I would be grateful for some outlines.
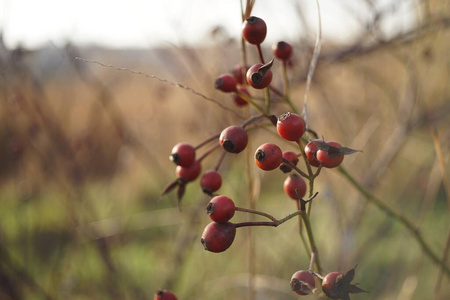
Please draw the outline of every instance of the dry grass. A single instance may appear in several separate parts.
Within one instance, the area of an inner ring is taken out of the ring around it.
[[[214,78],[240,60],[237,44],[219,45],[208,49],[163,49],[131,58],[124,53],[93,52],[72,47],[57,50],[61,63],[52,69],[40,73],[36,53],[25,53],[2,62],[0,105],[0,183],[1,299],[147,299],[160,287],[174,289],[181,299],[246,299],[249,283],[248,234],[238,234],[234,245],[225,253],[217,255],[205,252],[198,240],[207,219],[203,212],[209,197],[202,195],[197,182],[189,185],[181,213],[176,207],[175,195],[170,194],[161,200],[159,194],[165,184],[174,179],[174,168],[168,158],[172,146],[181,140],[196,144],[227,126],[243,122],[237,115],[189,91],[154,79],[73,59],[78,56],[155,75],[188,86],[242,115],[232,104],[230,97],[213,89]],[[309,126],[324,137],[363,151],[345,159],[344,165],[362,185],[414,222],[438,256],[443,256],[449,223],[447,198],[439,169],[449,170],[450,113],[450,42],[447,22],[426,34],[410,41],[382,45],[367,53],[350,53],[345,59],[331,60],[339,49],[326,44],[313,81],[309,103]],[[450,295],[448,275],[443,278],[440,298],[434,292],[440,269],[423,255],[419,246],[403,226],[369,203],[335,170],[323,170],[317,182],[318,197],[311,217],[325,271],[349,269],[358,263],[356,280],[372,293],[353,297],[359,299],[445,299]],[[298,238],[297,223],[293,221],[276,228],[256,228],[253,232],[256,265],[254,286],[257,299],[295,299],[287,284],[292,272],[308,266],[308,258]],[[241,206],[248,205],[247,179],[242,167],[257,146],[264,141],[278,142],[283,149],[293,149],[292,145],[280,140],[271,130],[253,130],[248,153],[226,158],[222,168],[224,183],[220,193],[229,195]],[[279,188],[285,178],[276,172],[263,173],[252,166],[250,172],[261,186],[257,207],[280,218],[296,209]],[[307,49],[296,52],[298,64],[292,71],[292,98],[298,107],[302,106],[306,68],[311,55]],[[431,128],[437,131],[444,161],[438,161]],[[204,161],[204,170],[213,166],[217,155]],[[277,104],[272,112],[279,115],[288,108]],[[280,76],[279,69],[275,66],[275,77]],[[295,49],[306,49],[300,43]]]

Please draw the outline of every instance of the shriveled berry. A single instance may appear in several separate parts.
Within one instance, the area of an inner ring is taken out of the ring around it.
[[[221,132],[219,139],[220,144],[222,148],[228,152],[233,153],[239,153],[245,149],[248,143],[248,136],[246,132],[243,127],[239,126],[229,126]]]
[[[243,37],[248,43],[257,45],[262,43],[264,40],[266,36],[267,32],[267,27],[265,21],[260,18],[253,16],[251,16],[244,21],[242,27],[242,35]]]
[[[285,194],[289,196],[290,198],[295,200],[299,200],[299,196],[301,199],[306,193],[306,184],[304,180],[301,176],[296,173],[292,173],[294,174],[291,174],[286,178],[284,182],[283,187]],[[296,189],[298,192],[298,197],[297,194]]]
[[[194,147],[191,144],[187,143],[177,143],[173,148],[171,152],[170,159],[172,161],[176,164],[183,167],[187,167],[191,165],[195,160],[195,155],[196,155]]]
[[[216,222],[221,222],[219,223],[227,222],[234,216],[235,212],[235,205],[232,199],[226,196],[220,195],[211,199],[206,208],[207,213],[211,219]]]
[[[297,165],[298,161],[299,161],[298,157],[296,153],[292,151],[284,151],[282,154],[283,159],[285,159],[292,163],[293,165]],[[292,169],[292,167],[286,163],[282,162],[280,166],[280,170],[285,173],[287,173],[291,171]]]
[[[218,172],[214,170],[210,170],[205,172],[202,176],[200,180],[200,184],[203,191],[207,194],[211,194],[215,192],[221,187],[222,181],[222,177],[219,172]]]
[[[177,298],[173,292],[163,289],[165,290],[160,290],[155,293],[153,299],[156,300],[177,300]]]
[[[216,79],[215,84],[215,88],[220,90],[224,92],[232,92],[236,91],[236,87],[237,83],[235,78],[232,75],[228,74],[222,74]]]
[[[319,167],[320,163],[317,158],[316,156],[317,152],[319,149],[316,144],[316,142],[324,142],[323,140],[317,139],[316,140],[310,141],[305,147],[305,154],[311,166],[318,167]]]
[[[275,57],[283,61],[287,61],[292,55],[292,47],[289,43],[282,41],[280,41],[272,46],[272,50]]]
[[[280,136],[289,141],[296,141],[300,139],[305,131],[306,126],[303,118],[298,115],[294,113],[286,112],[288,113],[284,113],[278,117],[277,126],[277,130]]]
[[[342,146],[337,142],[331,141],[327,141],[326,144],[328,145],[327,150],[323,150],[319,148],[319,149],[316,154],[317,160],[322,163],[323,167],[328,168],[334,168],[340,165],[344,159],[344,154],[340,154],[339,150]]]
[[[265,88],[270,85],[273,76],[272,72],[270,68],[266,69],[260,69],[264,67],[264,65],[260,63],[252,66],[248,69],[246,75],[247,81],[249,85],[256,89],[261,89]]]
[[[236,106],[240,107],[248,105],[248,102],[241,97],[238,93],[233,93],[233,101]],[[248,91],[245,87],[241,86],[237,88],[237,91],[249,97],[251,97],[250,93]]]
[[[282,152],[280,148],[276,145],[271,143],[266,143],[257,148],[255,155],[255,162],[258,167],[266,171],[275,169],[279,167],[282,162]]]
[[[217,253],[222,252],[226,250],[230,247],[234,240],[236,232],[235,224],[228,222],[222,223],[214,222],[210,222],[205,228],[202,234],[201,242],[206,250]]]
[[[301,270],[294,273],[291,278],[290,284],[292,291],[293,291],[300,295],[306,295],[310,294],[314,291],[315,287],[315,280],[313,276],[309,271],[305,270]]]
[[[187,182],[193,181],[198,177],[201,172],[201,165],[200,161],[196,160],[188,167],[177,166],[176,169],[176,174],[177,178],[181,179]]]

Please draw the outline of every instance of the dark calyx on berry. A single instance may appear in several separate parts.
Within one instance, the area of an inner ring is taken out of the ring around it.
[[[180,155],[179,157],[178,153],[173,153],[175,154],[171,154],[169,158],[170,160],[176,164],[178,164],[180,161]]]
[[[257,72],[256,72],[251,75],[251,79],[253,83],[258,84],[262,83],[264,77],[263,76],[263,75]]]
[[[266,154],[264,150],[260,149],[259,149],[255,155],[256,160],[260,161],[258,162],[263,162],[265,159]]]
[[[223,141],[223,147],[226,151],[230,152],[234,152],[235,148],[235,145],[231,140],[227,139]]]
[[[278,118],[279,121],[283,121],[290,117],[291,113],[290,112],[286,112],[286,113],[281,114]]]

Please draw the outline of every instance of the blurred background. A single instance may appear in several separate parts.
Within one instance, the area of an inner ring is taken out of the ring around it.
[[[210,198],[201,191],[198,180],[188,185],[179,210],[175,192],[160,197],[164,187],[175,179],[175,166],[168,160],[172,147],[180,141],[196,145],[230,125],[242,124],[243,110],[234,106],[231,97],[214,89],[215,78],[241,62],[241,1],[54,1],[0,0],[0,299],[151,299],[156,289],[172,289],[180,299],[301,299],[289,289],[289,280],[295,271],[308,268],[309,260],[298,234],[298,223],[294,219],[276,228],[239,229],[232,247],[222,254],[205,252],[199,240],[204,227],[210,222],[204,209]],[[341,1],[321,0],[320,5],[322,21],[322,50],[309,96],[308,125],[321,136],[364,151],[345,158],[343,166],[365,188],[410,220],[419,230],[429,248],[443,261],[449,253],[450,197],[448,187],[450,132],[450,2],[443,0],[389,0]],[[351,299],[450,299],[450,281],[403,224],[368,201],[337,169],[324,169],[316,181],[317,198],[310,216],[324,272],[349,270],[357,265],[355,282],[371,293],[354,295]],[[303,106],[306,77],[318,30],[317,8],[314,1],[281,1],[257,0],[252,14],[265,19],[269,31],[262,47],[266,58],[271,56],[271,45],[281,39],[294,45],[294,56],[289,68],[292,100],[300,110]],[[256,198],[256,208],[280,218],[296,210],[295,204],[281,190],[285,175],[278,171],[263,172],[250,163],[255,149],[263,142],[275,142],[284,150],[296,150],[295,146],[278,138],[273,129],[252,130],[248,152],[226,156],[220,170],[224,181],[219,193],[230,196],[238,206],[249,207],[249,201]],[[213,168],[220,154],[216,151],[202,162],[204,171]],[[273,86],[283,90],[280,64],[275,63]],[[256,49],[247,46],[248,63],[257,63]],[[289,108],[281,104],[272,106],[276,116]],[[238,213],[233,220],[247,220],[248,216]],[[259,91],[251,90],[253,96],[262,97]],[[323,298],[319,293],[308,299]]]

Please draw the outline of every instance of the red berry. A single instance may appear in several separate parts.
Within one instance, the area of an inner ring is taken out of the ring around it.
[[[228,74],[222,74],[216,79],[215,84],[215,88],[220,90],[224,92],[232,92],[236,91],[236,87],[237,83],[235,78],[232,75]]]
[[[233,100],[235,105],[239,107],[240,107],[248,105],[248,102],[241,97],[238,93],[233,93]],[[249,93],[245,87],[238,87],[237,89],[240,93],[244,94],[249,97],[251,97],[250,93]]]
[[[177,300],[177,298],[174,293],[173,293],[170,291],[163,289],[165,290],[160,290],[155,293],[153,299],[156,300]]]
[[[211,219],[216,222],[222,223],[227,222],[234,216],[235,212],[235,205],[232,199],[228,197],[220,195],[215,197],[211,199],[207,206],[207,213]]]
[[[259,71],[261,67],[265,66],[264,65],[260,63],[252,66],[248,69],[246,75],[247,81],[249,85],[256,89],[262,89],[270,85],[272,78],[273,75],[271,70],[266,68],[263,72]]]
[[[218,172],[214,170],[210,170],[205,172],[202,176],[200,180],[200,184],[203,191],[207,194],[211,194],[218,190],[221,186],[222,182],[222,178],[219,172]]]
[[[246,71],[248,69],[241,65],[236,65],[232,71],[232,73],[235,79],[238,84],[243,84],[244,82],[244,73],[245,75]]]
[[[299,200],[299,196],[301,199],[306,193],[306,188],[307,188],[306,184],[304,180],[301,176],[296,173],[293,173],[288,176],[285,180],[283,186],[285,194],[289,196],[291,198],[295,200]],[[298,190],[299,195],[297,196],[296,190]]]
[[[280,136],[289,141],[296,141],[300,139],[305,131],[305,123],[303,119],[298,114],[288,112],[283,114],[278,117],[277,126],[277,130]]]
[[[305,153],[308,160],[311,166],[318,167],[319,167],[320,163],[317,159],[316,154],[319,149],[315,143],[316,142],[324,142],[323,140],[317,139],[316,140],[310,141],[305,147]]]
[[[243,37],[248,43],[257,45],[262,43],[264,40],[266,36],[267,32],[267,27],[265,21],[260,18],[253,16],[251,16],[245,20],[242,26],[242,35]]]
[[[177,166],[176,169],[176,174],[177,178],[179,178],[187,182],[193,181],[198,177],[201,172],[201,165],[200,161],[196,160],[188,167]]]
[[[292,53],[292,47],[290,44],[283,41],[280,41],[272,46],[272,50],[275,57],[283,61],[286,61],[291,57]]]
[[[170,157],[169,157],[171,161],[172,161],[176,164],[183,167],[187,167],[189,166],[194,162],[195,158],[195,150],[193,146],[187,143],[177,143],[173,148]]]
[[[317,160],[321,162],[322,162],[323,167],[328,168],[334,168],[340,165],[342,162],[344,158],[344,154],[339,154],[339,149],[341,146],[338,142],[330,141],[329,142],[325,142],[327,143],[329,147],[327,151],[319,149],[316,154]]]
[[[342,273],[338,272],[332,272],[327,274],[324,278],[322,282],[322,289],[326,296],[327,295],[329,298],[334,299],[341,299],[341,298],[345,292],[340,288],[338,283],[343,276],[344,276]]]
[[[248,136],[246,132],[243,127],[239,126],[229,126],[221,132],[219,139],[220,144],[222,148],[228,152],[233,153],[238,153],[244,150],[248,143]]]
[[[296,272],[292,275],[290,283],[291,289],[295,292],[300,295],[307,295],[312,293],[315,287],[315,280],[312,274],[308,271],[305,270],[301,270]]]
[[[282,153],[282,157],[287,160],[291,162],[292,164],[297,165],[298,161],[299,161],[298,157],[296,153],[292,151],[285,151]],[[287,173],[291,171],[292,169],[293,168],[289,165],[283,162],[280,166],[281,171],[285,173]]]
[[[205,228],[202,234],[201,242],[206,250],[217,253],[222,252],[226,250],[230,247],[234,240],[236,232],[235,224],[228,222],[222,223],[214,222],[210,222]]]
[[[258,167],[264,170],[272,170],[278,168],[282,161],[282,152],[280,148],[276,145],[271,143],[265,143],[258,148],[255,153],[255,162]]]

